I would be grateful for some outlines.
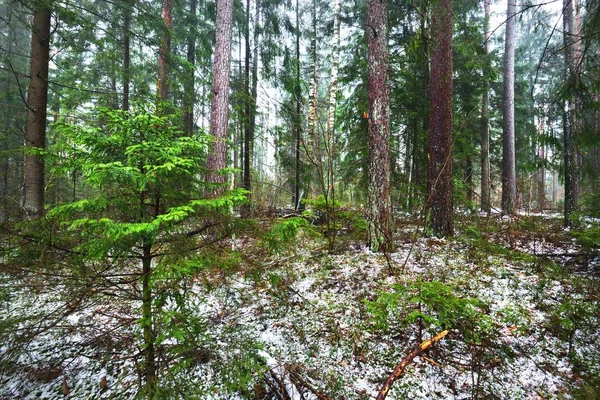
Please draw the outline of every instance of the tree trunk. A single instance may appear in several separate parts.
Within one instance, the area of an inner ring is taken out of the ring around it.
[[[184,134],[187,136],[192,136],[194,129],[195,81],[196,45],[196,27],[197,23],[196,19],[197,11],[197,0],[191,0],[189,17],[191,21],[188,27],[189,31],[187,42],[187,57],[186,57],[189,69],[185,83],[184,91],[183,108],[184,114],[183,118],[184,128]]]
[[[467,195],[468,209],[472,211],[471,205],[474,201],[473,180],[473,162],[471,156],[467,156],[465,162],[465,183],[467,187]]]
[[[563,42],[565,51],[564,62],[564,80],[567,92],[567,99],[564,104],[563,117],[564,172],[565,185],[564,206],[564,226],[568,227],[572,225],[572,215],[577,209],[579,190],[577,152],[574,135],[575,115],[575,102],[573,93],[575,89],[574,84],[577,73],[575,54],[575,29],[573,21],[573,15],[574,11],[573,0],[563,0]]]
[[[311,24],[312,30],[311,34],[310,55],[310,80],[308,106],[308,125],[306,153],[308,158],[317,170],[316,173],[310,173],[308,177],[308,192],[312,194],[311,185],[312,187],[314,175],[322,176],[322,169],[320,163],[321,159],[318,148],[317,125],[318,88],[318,75],[317,52],[317,5],[316,0],[313,0],[311,8]]]
[[[334,189],[334,175],[335,139],[335,129],[338,86],[338,76],[340,57],[340,0],[334,0],[333,4],[334,12],[333,42],[332,51],[332,59],[331,76],[329,96],[329,104],[328,117],[326,127],[326,150],[328,159],[327,174],[327,189],[333,205],[335,200]]]
[[[481,150],[481,210],[489,215],[491,211],[490,169],[489,152],[489,84],[486,79],[484,90],[482,105]],[[489,29],[490,9],[490,0],[484,0],[485,18],[484,22],[485,26],[485,40],[484,51],[487,58],[489,51],[489,47],[490,33]]]
[[[430,189],[428,196],[431,205],[429,209],[429,225],[434,236],[445,237],[453,234],[452,170],[452,25],[452,7],[451,0],[436,0],[432,5],[432,28],[433,50],[431,64],[430,106],[429,131],[429,148],[428,185]]]
[[[167,101],[169,98],[169,79],[168,79],[171,50],[171,33],[173,25],[173,0],[164,0],[162,8],[162,17],[164,25],[161,41],[159,48],[159,56],[158,89],[159,93],[158,93],[160,100]]]
[[[227,155],[227,148],[226,144],[228,123],[231,54],[232,27],[233,23],[233,0],[217,0],[216,42],[213,65],[213,84],[211,104],[210,131],[214,141],[207,162],[209,172],[207,179],[209,183],[220,184],[209,191],[214,197],[222,194],[224,190],[225,176],[221,171],[226,167]]]
[[[514,89],[516,30],[516,0],[508,0],[505,44],[504,67],[504,81],[503,136],[502,201],[502,209],[505,214],[512,215],[515,213],[516,201],[516,171],[515,148],[515,131],[514,108]]]
[[[296,104],[295,127],[295,167],[294,192],[292,202],[292,204],[295,210],[301,209],[300,189],[301,185],[300,178],[300,152],[302,136],[302,96],[301,77],[300,73],[301,68],[300,49],[300,16],[299,1],[296,0],[296,30],[295,34],[296,38],[296,75],[295,90]]]
[[[133,0],[125,3],[123,30],[123,93],[122,110],[127,111],[129,110],[130,96],[130,81],[131,77],[130,64],[131,55],[130,46],[131,17],[133,5]]]
[[[368,79],[369,101],[368,129],[369,133],[369,162],[368,207],[367,214],[368,224],[367,239],[370,249],[375,252],[391,252],[393,247],[391,225],[390,155],[390,147],[389,92],[388,83],[387,0],[373,0],[368,2],[368,20],[367,24],[368,38]]]
[[[30,79],[28,95],[28,116],[25,134],[25,145],[28,150],[46,150],[46,123],[48,92],[48,81],[51,13],[48,8],[41,5],[34,11],[31,47],[31,58]],[[25,199],[24,206],[26,212],[39,216],[44,215],[45,163],[41,156],[27,152],[25,156],[25,162],[24,195]]]
[[[155,399],[157,380],[154,343],[152,304],[151,274],[152,272],[151,266],[152,262],[151,246],[143,245],[142,270],[142,326],[144,345],[143,351],[145,360],[144,372],[145,382],[145,397],[149,400]]]
[[[252,191],[252,173],[254,146],[254,138],[256,122],[256,103],[258,75],[258,48],[259,30],[260,0],[256,0],[255,9],[255,17],[253,37],[254,45],[254,57],[252,57],[250,34],[250,0],[246,0],[246,10],[247,14],[245,32],[245,75],[244,79],[246,92],[245,101],[244,136],[244,153],[243,186],[247,191]],[[244,207],[243,214],[250,215],[250,202]],[[252,58],[252,71],[250,71],[250,62]]]
[[[541,107],[540,107],[542,111],[540,116],[539,127],[540,125],[539,151],[538,155],[539,163],[538,179],[537,198],[537,208],[541,213],[546,207],[546,186],[545,182],[546,174],[545,168],[546,160],[546,141],[545,134],[546,136],[545,127],[546,118],[545,111],[545,106],[542,102]]]

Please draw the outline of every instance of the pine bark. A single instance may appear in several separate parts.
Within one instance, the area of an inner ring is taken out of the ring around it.
[[[294,121],[295,123],[295,167],[294,192],[292,200],[292,204],[295,210],[299,210],[301,208],[300,183],[300,153],[302,137],[302,100],[301,77],[300,73],[301,68],[300,49],[300,16],[299,1],[296,0],[296,29],[295,36],[296,64],[296,78],[295,87],[296,113]]]
[[[515,149],[514,90],[515,60],[516,34],[516,0],[508,0],[507,9],[507,14],[504,61],[504,78],[503,137],[502,180],[502,210],[505,214],[512,215],[516,212],[516,168]]]
[[[28,109],[28,115],[25,133],[25,145],[28,150],[46,150],[46,123],[48,96],[48,83],[51,15],[50,9],[41,4],[34,10],[31,46],[30,77],[27,105]],[[45,164],[43,158],[38,155],[27,152],[25,156],[24,199],[24,210],[31,215],[40,216],[44,215],[45,192]]]
[[[452,5],[451,0],[435,0],[432,5],[432,28],[433,50],[431,64],[430,106],[429,131],[429,145],[428,186],[430,190],[428,196],[430,204],[429,213],[429,227],[434,235],[440,237],[452,236],[453,232],[452,172],[452,22]]]
[[[190,8],[189,15],[191,22],[190,26],[188,27],[189,31],[187,42],[187,49],[186,60],[188,64],[188,71],[187,78],[185,82],[183,106],[184,114],[183,118],[184,126],[184,134],[187,136],[192,136],[194,129],[194,124],[195,120],[194,115],[195,93],[195,79],[196,47],[196,31],[197,0],[190,0]]]
[[[486,80],[482,103],[482,107],[481,147],[481,210],[489,215],[491,211],[490,169],[489,152],[489,84]],[[489,53],[490,27],[489,29],[490,9],[490,0],[484,0],[484,18],[485,39],[484,50],[486,57]]]
[[[171,33],[173,26],[173,0],[164,0],[162,8],[162,17],[164,25],[159,50],[159,61],[158,84],[159,98],[164,101],[167,101],[169,97],[169,81],[168,77],[169,71],[169,60],[171,52]]]
[[[253,33],[254,52],[252,49],[250,35],[250,0],[246,0],[246,9],[247,15],[245,31],[245,86],[246,90],[245,103],[244,136],[244,157],[243,180],[243,185],[246,190],[252,191],[252,166],[254,150],[254,141],[256,122],[256,105],[258,74],[258,51],[259,29],[260,5],[260,0],[256,0],[255,7],[255,13]],[[248,215],[250,212],[250,205],[245,206],[244,214]]]
[[[367,223],[368,221],[367,239],[369,248],[375,252],[390,252],[393,248],[391,225],[390,154],[390,127],[389,112],[388,63],[387,0],[369,0],[368,5],[367,29],[368,35],[368,79],[369,101],[368,129],[369,133],[369,171]]]
[[[577,153],[574,130],[576,115],[574,89],[574,83],[577,78],[576,46],[575,44],[576,30],[573,19],[574,13],[573,0],[563,0],[563,41],[565,54],[564,57],[564,82],[566,83],[567,99],[564,104],[563,117],[564,172],[565,186],[564,213],[564,226],[572,226],[571,216],[577,209],[579,193],[578,166]]]
[[[224,190],[225,176],[221,171],[226,167],[227,155],[227,148],[226,144],[228,123],[231,56],[231,49],[233,18],[233,0],[217,0],[216,40],[213,67],[213,83],[211,104],[210,131],[214,141],[207,162],[209,173],[206,180],[210,183],[221,184],[211,189],[211,194],[215,196],[222,194]]]
[[[131,73],[130,68],[131,52],[130,47],[131,41],[130,37],[131,27],[131,20],[133,4],[133,0],[125,2],[124,6],[123,39],[123,89],[122,110],[128,111],[130,106],[130,89]]]

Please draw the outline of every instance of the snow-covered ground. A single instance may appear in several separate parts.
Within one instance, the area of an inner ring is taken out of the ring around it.
[[[477,313],[484,314],[488,329],[479,341],[470,340],[460,326],[448,326],[451,334],[415,359],[392,387],[388,399],[470,399],[474,398],[527,399],[576,398],[575,392],[591,379],[600,377],[599,286],[597,266],[575,273],[560,265],[563,259],[552,256],[580,252],[567,234],[558,238],[501,228],[489,233],[462,234],[452,241],[418,237],[418,229],[407,225],[398,232],[397,250],[388,258],[371,252],[358,242],[345,242],[341,251],[326,253],[311,239],[303,240],[295,253],[278,256],[260,255],[250,240],[242,262],[236,271],[208,271],[198,276],[188,293],[189,307],[203,323],[197,342],[195,362],[182,366],[171,360],[162,373],[167,398],[299,399],[373,399],[397,363],[422,341],[439,332],[440,326],[410,320],[407,315],[415,305],[410,299],[393,305],[387,327],[380,327],[368,304],[374,304],[383,294],[421,282],[438,282],[451,290],[456,299],[478,299]],[[98,299],[77,307],[58,323],[22,344],[18,357],[8,357],[18,341],[0,344],[0,399],[134,398],[139,388],[141,363],[139,329],[136,321],[139,304],[98,295]],[[3,291],[11,287],[11,296],[2,300],[0,314],[2,322],[35,312],[52,313],[62,300],[43,289],[36,293],[25,287],[14,291],[14,280],[2,278]],[[177,334],[162,341],[166,347],[178,344]]]

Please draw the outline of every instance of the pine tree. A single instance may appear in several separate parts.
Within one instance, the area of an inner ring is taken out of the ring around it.
[[[34,152],[46,149],[46,121],[48,97],[48,86],[49,56],[51,35],[50,31],[51,25],[51,13],[48,2],[38,2],[34,10],[31,46],[31,56],[30,79],[27,102],[28,118],[25,133],[25,141],[28,151],[25,156],[25,198],[24,207],[27,212],[37,216],[44,215],[45,195],[45,164],[41,155]]]
[[[429,133],[429,141],[428,196],[430,204],[429,211],[429,224],[433,234],[442,237],[453,235],[452,169],[452,22],[452,4],[450,0],[436,0],[432,5],[432,26],[433,52],[431,62],[431,79]]]
[[[490,176],[489,141],[489,84],[486,80],[482,99],[481,124],[481,197],[480,210],[489,214],[491,211],[491,199]],[[490,0],[484,0],[484,28],[485,32],[484,37],[485,41],[484,48],[485,55],[488,57],[490,45],[489,47],[490,33],[489,29],[490,9]]]
[[[227,148],[226,144],[227,136],[229,105],[230,68],[231,64],[231,47],[233,20],[233,0],[217,0],[216,42],[213,65],[213,85],[211,105],[210,132],[214,140],[207,162],[209,173],[207,178],[208,182],[218,184],[212,191],[212,195],[220,195],[224,190],[225,175],[221,171],[226,167],[227,157]]]
[[[504,65],[504,101],[503,114],[504,118],[503,125],[503,146],[502,169],[502,211],[510,216],[515,213],[516,203],[516,170],[515,147],[515,102],[514,98],[515,58],[516,34],[516,4],[515,0],[508,0],[505,42]]]
[[[390,126],[389,111],[388,64],[387,0],[372,0],[368,4],[367,31],[368,35],[369,107],[369,172],[367,218],[368,226],[367,239],[370,249],[375,252],[391,252],[393,247],[391,224],[390,151]]]

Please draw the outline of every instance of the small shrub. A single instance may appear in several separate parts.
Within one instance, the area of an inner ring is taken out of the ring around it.
[[[376,325],[379,329],[389,329],[392,321],[402,326],[407,326],[418,322],[423,324],[425,328],[435,328],[435,330],[454,329],[460,332],[467,343],[481,343],[493,330],[493,320],[481,310],[487,306],[479,299],[457,296],[453,288],[439,281],[424,282],[420,281],[407,286],[397,284],[392,286],[393,292],[381,292],[375,301],[367,301],[367,309],[374,318]]]

